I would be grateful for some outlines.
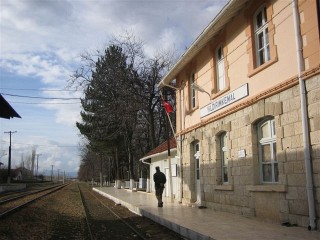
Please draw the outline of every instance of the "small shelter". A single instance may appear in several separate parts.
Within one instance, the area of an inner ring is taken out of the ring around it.
[[[4,118],[9,119],[14,117],[21,118],[21,117],[12,107],[5,99],[0,93],[0,118]]]
[[[170,188],[171,184],[170,183],[170,179],[172,182],[172,190],[173,198],[177,198],[178,194],[178,186],[179,182],[178,177],[178,161],[176,157],[177,153],[177,148],[176,139],[173,137],[169,139],[170,152],[171,172],[171,178],[170,176],[168,150],[168,141],[163,142],[158,146],[147,153],[144,157],[140,159],[141,162],[149,165],[149,174],[147,184],[147,192],[155,192],[153,181],[153,175],[155,172],[155,167],[159,166],[161,171],[166,174],[167,180],[166,187],[164,192],[164,196],[170,197],[171,192]]]

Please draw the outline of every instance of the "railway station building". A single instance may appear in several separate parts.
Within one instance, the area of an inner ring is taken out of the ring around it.
[[[177,168],[178,186],[176,190],[178,199],[184,204],[199,206],[261,219],[268,222],[288,224],[295,224],[313,229],[320,229],[320,77],[319,0],[294,0],[290,1],[274,0],[230,0],[181,57],[159,84],[160,88],[170,87],[176,90],[176,118]]]

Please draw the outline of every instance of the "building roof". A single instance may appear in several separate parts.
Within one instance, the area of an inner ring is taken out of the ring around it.
[[[177,62],[163,78],[158,85],[160,88],[166,86],[164,85],[169,85],[170,82],[175,79],[178,74],[202,49],[215,35],[219,34],[220,30],[224,28],[227,23],[231,21],[233,17],[237,15],[238,13],[249,0],[230,0],[224,7],[209,24],[196,39],[184,54],[180,58]]]
[[[0,93],[0,117],[3,118],[9,119],[14,117],[21,118],[21,117],[11,106],[4,98]]]
[[[141,161],[147,159],[159,154],[166,152],[168,149],[168,145],[167,141],[165,141],[158,146],[147,153],[144,157],[139,160]],[[169,139],[170,148],[171,150],[176,149],[177,145],[176,143],[176,139],[173,137]]]

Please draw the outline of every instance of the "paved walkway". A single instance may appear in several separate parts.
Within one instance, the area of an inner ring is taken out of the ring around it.
[[[114,201],[115,203],[119,203],[139,215],[147,217],[190,239],[203,240],[266,240],[320,240],[320,231],[308,231],[307,228],[297,227],[287,227],[275,224],[267,223],[254,219],[250,219],[242,216],[228,213],[215,211],[210,209],[202,209],[190,207],[174,202],[173,204],[169,198],[164,198],[164,208],[158,208],[156,198],[153,193],[135,192],[122,189],[117,189],[113,187],[104,187],[100,188],[96,187],[94,190]]]

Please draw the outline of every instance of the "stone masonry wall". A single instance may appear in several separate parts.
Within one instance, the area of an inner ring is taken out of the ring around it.
[[[299,87],[298,85],[267,98],[205,126],[192,131],[184,135],[182,144],[183,152],[183,203],[190,204],[196,201],[195,166],[192,149],[192,144],[196,141],[200,142],[201,182],[201,204],[217,210],[230,212],[247,216],[254,216],[270,222],[288,222],[302,226],[309,226],[304,155]],[[274,184],[261,184],[259,167],[256,124],[258,120],[268,116],[273,116],[275,121],[277,157],[279,173],[279,182]],[[318,75],[306,80],[308,103],[308,111],[310,130],[310,137],[315,199],[318,219],[320,214],[320,76]],[[219,145],[218,136],[223,132],[227,132],[227,148],[229,184],[221,184],[221,160],[219,154]],[[245,151],[245,157],[238,156],[240,150]],[[319,229],[319,219],[317,223]]]

